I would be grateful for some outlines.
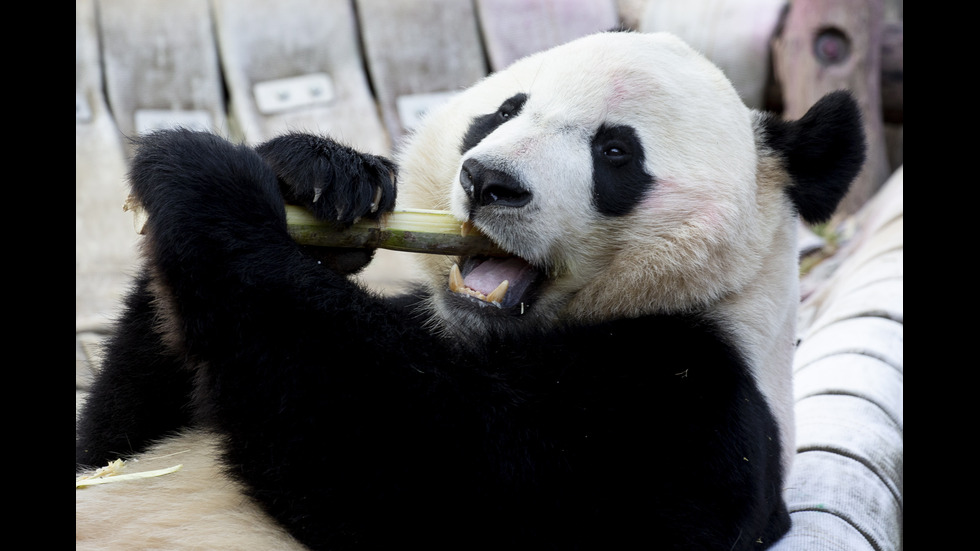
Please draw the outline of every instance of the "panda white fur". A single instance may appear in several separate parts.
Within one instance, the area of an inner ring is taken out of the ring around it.
[[[768,547],[790,528],[780,492],[794,452],[790,368],[797,301],[796,218],[817,221],[829,217],[863,162],[864,144],[856,105],[844,92],[828,95],[800,121],[786,122],[745,108],[721,71],[671,35],[602,32],[527,58],[473,86],[427,118],[393,163],[316,136],[289,134],[253,149],[200,133],[167,130],[141,139],[131,173],[133,192],[149,213],[145,268],[130,297],[79,425],[75,467],[97,466],[118,456],[135,456],[130,472],[183,464],[175,474],[76,490],[77,547],[178,548],[473,548],[590,549],[634,545],[667,549],[758,549]],[[283,197],[342,225],[392,209],[397,172],[399,205],[452,210],[516,256],[477,260],[422,254],[426,287],[403,297],[383,298],[364,290],[345,275],[368,262],[370,253],[297,247],[285,231]],[[509,281],[506,296],[493,303],[473,295],[489,295],[503,278]]]

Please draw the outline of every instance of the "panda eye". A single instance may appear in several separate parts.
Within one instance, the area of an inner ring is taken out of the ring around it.
[[[607,161],[615,166],[620,166],[628,162],[632,157],[628,149],[623,144],[617,143],[609,143],[604,146],[602,150],[602,154]]]
[[[608,216],[623,216],[629,214],[641,202],[644,195],[654,184],[655,179],[647,170],[645,163],[645,150],[634,128],[627,125],[610,125],[602,124],[591,140],[591,153],[593,164],[593,201],[598,212]]]
[[[503,124],[520,114],[522,109],[528,98],[527,94],[519,93],[504,101],[497,110],[474,118],[463,138],[459,152],[464,153],[474,147]]]
[[[507,120],[517,113],[522,105],[516,105],[510,101],[507,101],[499,108],[497,113],[499,118],[505,121]]]

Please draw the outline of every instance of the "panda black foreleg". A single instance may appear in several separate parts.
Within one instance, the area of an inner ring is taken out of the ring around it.
[[[101,369],[90,390],[77,425],[76,454],[76,468],[87,466],[101,466],[110,461],[143,451],[152,441],[188,425],[191,418],[189,404],[192,385],[191,374],[180,355],[165,342],[159,323],[162,318],[157,310],[149,276],[144,273],[137,280],[126,302],[125,309],[106,345]]]
[[[167,289],[188,355],[194,359],[196,414],[224,437],[225,461],[266,509],[311,547],[338,538],[353,539],[350,522],[362,530],[376,519],[399,519],[410,509],[418,519],[427,509],[417,505],[426,496],[443,505],[456,503],[472,484],[454,484],[432,490],[431,480],[468,480],[485,471],[472,465],[482,461],[479,436],[481,423],[474,406],[464,401],[455,378],[440,373],[465,371],[453,365],[447,349],[406,311],[358,287],[353,281],[305,256],[287,232],[278,175],[256,151],[207,134],[173,131],[142,137],[131,171],[132,192],[148,212],[146,251],[162,286]],[[375,194],[376,182],[358,173],[358,180]],[[419,531],[428,526],[418,521],[407,525]],[[391,498],[378,501],[379,491]]]
[[[133,195],[148,214],[146,254],[160,285],[173,300],[173,314],[180,324],[185,346],[191,355],[201,354],[205,360],[213,356],[226,357],[236,354],[249,333],[243,328],[253,310],[289,312],[289,304],[259,304],[258,300],[277,301],[273,296],[289,295],[293,279],[308,277],[294,272],[312,269],[314,263],[305,258],[286,230],[284,203],[276,173],[250,146],[234,144],[208,133],[172,129],[140,137],[129,176]],[[330,270],[319,270],[316,275],[331,279]],[[334,274],[335,284],[342,285],[342,276]]]
[[[166,287],[188,353],[203,361],[241,357],[246,349],[261,351],[281,348],[286,341],[293,341],[293,350],[305,350],[296,341],[319,338],[325,348],[330,344],[322,336],[346,332],[369,316],[390,317],[389,308],[338,272],[310,259],[289,235],[286,226],[281,179],[268,161],[248,146],[232,144],[212,134],[179,130],[154,133],[140,138],[130,177],[133,193],[148,213],[146,252],[162,287]],[[371,212],[370,202],[379,204],[376,214],[393,206],[394,186],[389,172],[374,169],[390,166],[374,157],[362,156],[342,173],[355,182],[337,183],[319,200],[328,205],[345,202],[359,212]],[[328,163],[329,159],[308,155],[307,137],[326,149],[331,142],[293,134],[276,145],[283,158],[290,160],[293,173],[313,170],[299,165]],[[308,315],[310,322],[298,322]],[[343,345],[355,345],[349,338]]]

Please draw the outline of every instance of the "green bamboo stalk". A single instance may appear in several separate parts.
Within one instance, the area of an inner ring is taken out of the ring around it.
[[[339,230],[328,223],[317,219],[307,209],[293,205],[286,205],[287,230],[297,243],[310,246],[352,248],[380,248],[406,252],[449,255],[473,255],[506,256],[505,252],[475,228],[465,229],[462,223],[447,211],[416,209],[401,209],[381,216],[377,219],[358,221],[347,229]],[[143,208],[131,196],[124,205],[124,210],[133,212],[136,233],[143,234],[147,217]]]
[[[452,255],[488,255],[497,256],[507,254],[484,235],[473,229],[465,231],[462,223],[448,212],[418,209],[400,209],[384,215],[375,220],[360,220],[346,230],[337,230],[327,223],[316,219],[308,210],[297,206],[286,205],[287,227],[291,236],[300,244],[325,247],[378,248],[417,253]]]

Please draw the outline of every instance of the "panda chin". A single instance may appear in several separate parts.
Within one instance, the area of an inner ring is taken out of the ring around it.
[[[449,282],[449,290],[454,296],[464,299],[467,304],[483,307],[492,306],[505,311],[522,314],[543,281],[542,272],[523,259],[517,256],[501,257],[486,257],[480,256],[461,259],[462,269],[455,263],[450,271]]]

